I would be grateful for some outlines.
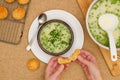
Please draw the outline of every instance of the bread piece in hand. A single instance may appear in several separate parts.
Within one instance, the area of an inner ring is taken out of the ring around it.
[[[38,59],[32,58],[34,59],[30,59],[27,64],[28,69],[33,71],[37,70],[40,66],[40,61]]]
[[[24,9],[22,8],[19,8],[15,9],[12,13],[12,15],[14,19],[19,20],[23,19],[25,17],[25,13],[26,13]]]
[[[71,60],[70,58],[65,58],[61,57],[59,58],[58,59],[58,63],[61,64],[68,64],[72,61]]]
[[[8,14],[8,11],[6,7],[2,6],[0,6],[0,19],[4,19],[7,18]]]
[[[68,64],[72,62],[70,61],[75,61],[80,54],[80,49],[76,49],[70,58],[64,58],[62,57],[58,58],[58,63],[61,64]]]
[[[76,49],[70,58],[71,58],[71,61],[75,61],[80,54],[80,49]]]

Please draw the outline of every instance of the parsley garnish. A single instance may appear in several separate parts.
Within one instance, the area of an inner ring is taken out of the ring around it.
[[[116,0],[112,0],[112,4],[116,4],[118,1],[120,2],[120,0]]]

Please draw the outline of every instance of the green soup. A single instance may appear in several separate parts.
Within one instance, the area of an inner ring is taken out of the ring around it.
[[[71,41],[72,37],[71,33],[67,26],[65,24],[58,22],[52,22],[50,23],[49,23],[43,27],[41,31],[40,35],[39,39],[40,37],[40,42],[43,48],[47,50],[47,51],[53,53],[57,53],[55,54],[62,52],[63,51],[70,46]]]
[[[117,28],[116,28],[114,32],[114,36],[116,44],[116,47],[119,48],[120,48],[120,0],[98,0],[97,2],[92,8],[89,15],[88,19],[88,23],[90,31],[92,35],[99,43],[108,47],[109,47],[109,41],[107,33],[103,30],[101,29],[98,23],[98,20],[101,15],[104,14],[108,13],[113,14],[117,16],[118,16],[119,20],[119,24]]]

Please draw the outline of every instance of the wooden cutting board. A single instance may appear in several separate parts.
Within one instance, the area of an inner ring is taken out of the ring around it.
[[[110,71],[113,76],[117,76],[120,75],[120,60],[119,58],[116,62],[112,62],[110,56],[110,51],[102,48],[100,46],[99,48],[102,54],[103,55],[107,65],[108,65],[108,67]],[[84,16],[84,18],[85,18],[87,11],[89,7],[93,0],[77,0],[77,1],[82,12]],[[119,50],[118,55],[120,55],[120,51]]]

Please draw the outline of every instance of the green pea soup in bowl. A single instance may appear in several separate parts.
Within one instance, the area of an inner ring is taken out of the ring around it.
[[[37,39],[39,45],[42,50],[46,53],[50,55],[56,56],[64,54],[70,49],[73,43],[74,39],[74,37],[73,32],[71,28],[68,24],[61,20],[53,19],[54,20],[50,20],[44,23],[40,28],[38,32]]]

